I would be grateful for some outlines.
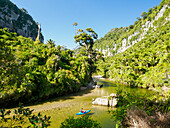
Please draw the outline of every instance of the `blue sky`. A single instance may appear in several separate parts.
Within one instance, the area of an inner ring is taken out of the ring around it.
[[[77,28],[84,29],[90,27],[98,34],[99,38],[103,37],[107,32],[116,27],[123,27],[128,26],[132,24],[136,21],[136,18],[140,16],[143,11],[147,12],[149,8],[151,8],[156,5],[158,6],[162,0],[10,0],[20,8],[25,8],[32,17],[36,21],[40,23],[42,28],[42,32],[44,36],[44,44],[49,38],[55,41],[56,45],[61,45],[71,49],[73,49],[78,45],[74,41],[74,33],[75,35],[73,24],[74,22],[78,22]]]

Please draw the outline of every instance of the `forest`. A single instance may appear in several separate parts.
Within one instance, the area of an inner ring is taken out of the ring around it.
[[[118,82],[118,81],[126,85],[133,87],[140,87],[149,89],[153,89],[160,92],[169,97],[169,93],[165,88],[169,87],[169,73],[170,53],[169,55],[170,47],[170,23],[168,20],[166,23],[166,18],[169,14],[170,10],[168,7],[167,9],[164,13],[163,17],[160,18],[153,23],[156,27],[156,29],[151,27],[149,29],[146,36],[140,41],[124,52],[120,53],[114,53],[117,55],[106,57],[104,62],[101,61],[97,66],[98,68],[98,73],[106,77]],[[96,42],[96,45],[100,46],[100,44],[98,41],[105,41],[109,40],[109,36],[111,40],[111,38],[115,38],[123,36],[124,31],[122,30],[131,29],[127,34],[131,33],[131,31],[135,31],[136,28],[140,28],[138,24],[145,24],[149,17],[153,18],[157,12],[158,11],[169,1],[165,1],[162,1],[158,7],[155,7],[146,13],[145,17],[139,19],[132,28],[119,28],[121,29],[116,28],[112,31],[114,32],[109,32],[105,37],[100,39]],[[115,39],[115,40],[119,42],[120,37],[119,40]],[[112,36],[108,35],[113,34]],[[116,32],[117,35],[114,34]],[[122,37],[125,38],[127,37]],[[101,43],[104,44],[103,42]]]
[[[132,88],[142,88],[152,90],[156,94],[148,96],[138,96],[138,94],[131,94],[120,88],[117,91],[118,102],[116,107],[117,109],[113,111],[108,111],[113,115],[113,120],[117,122],[116,127],[129,127],[133,125],[133,119],[135,118],[140,123],[147,127],[162,127],[164,128],[169,127],[168,119],[169,121],[170,99],[169,100],[170,92],[170,85],[169,81],[170,77],[170,23],[169,19],[170,5],[170,0],[162,0],[159,6],[155,6],[147,11],[149,12],[142,12],[141,16],[134,24],[127,27],[114,28],[103,37],[99,39],[97,34],[93,29],[89,28],[85,30],[80,29],[75,29],[76,33],[74,37],[75,41],[80,47],[74,50],[68,49],[60,45],[56,46],[55,41],[50,39],[45,43],[43,43],[38,40],[35,41],[30,38],[23,37],[14,32],[10,32],[9,29],[5,28],[0,29],[0,127],[6,126],[6,122],[19,122],[18,125],[12,123],[8,123],[8,127],[22,127],[23,122],[25,126],[29,121],[32,125],[27,126],[37,128],[40,122],[42,127],[46,127],[50,126],[50,116],[44,116],[40,113],[36,114],[29,108],[24,108],[23,105],[33,102],[37,102],[46,100],[79,92],[81,87],[86,87],[90,82],[94,82],[92,76],[95,75],[100,75],[104,78],[111,80],[117,84]],[[61,128],[70,127],[83,127],[85,123],[89,122],[86,128],[101,127],[99,123],[88,116],[78,118],[70,117],[61,123]],[[130,43],[125,45],[132,46],[123,52],[118,52],[119,48],[123,47],[122,40],[129,40]],[[144,36],[139,41],[139,39],[144,32],[144,25],[148,22],[153,22],[154,27],[150,27]],[[162,17],[155,21],[155,18],[159,12],[166,5],[166,9]],[[102,51],[108,48],[111,48],[111,54],[103,57]],[[20,106],[14,112],[13,117],[6,117],[12,113],[8,108],[14,108]],[[134,33],[138,33],[130,39],[128,37]],[[72,25],[77,28],[77,24],[76,22]],[[132,42],[138,39],[138,42],[134,44]],[[140,113],[141,117],[137,117],[137,113]],[[147,117],[147,119],[143,118],[142,116]]]
[[[0,99],[0,103],[1,107],[5,105],[7,106],[16,102],[23,102],[27,99],[27,102],[39,100],[48,98],[54,96],[59,96],[64,95],[78,91],[81,86],[86,86],[89,82],[87,73],[90,67],[88,63],[88,57],[79,55],[73,57],[73,51],[59,46],[56,47],[54,41],[50,39],[46,45],[38,41],[34,41],[28,38],[23,37],[19,36],[15,33],[7,32],[7,29],[0,29],[0,34],[1,39],[0,48],[1,52],[0,56],[1,58],[0,67],[1,67],[0,71],[2,75],[0,76],[1,82]]]

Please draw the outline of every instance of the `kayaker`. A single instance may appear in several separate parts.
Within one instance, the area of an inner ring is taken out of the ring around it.
[[[84,113],[85,111],[84,112],[82,107],[80,111],[80,112]]]

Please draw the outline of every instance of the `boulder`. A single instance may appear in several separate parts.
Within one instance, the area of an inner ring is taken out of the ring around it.
[[[96,88],[102,88],[103,86],[103,84],[97,84],[99,85],[94,85],[91,87]]]
[[[103,105],[108,106],[108,101],[109,103],[108,98],[97,98],[91,103],[94,105]]]
[[[117,102],[116,94],[113,93],[109,96],[105,96],[101,98],[97,98],[93,100],[92,104],[95,105],[99,105],[110,106],[114,107],[112,106],[116,106]]]
[[[116,97],[118,96],[114,93],[111,93],[110,96],[112,97]]]
[[[80,91],[85,90],[88,88],[86,87],[80,87]]]

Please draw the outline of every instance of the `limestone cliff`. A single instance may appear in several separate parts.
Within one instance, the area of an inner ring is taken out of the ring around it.
[[[156,28],[164,25],[168,22],[170,21],[170,3],[166,2],[169,0],[163,0],[158,7],[156,6],[152,8],[150,8],[146,16],[145,17],[137,18],[139,20],[132,25],[131,25],[128,27],[114,28],[103,37],[100,39],[96,41],[94,46],[96,50],[103,53],[105,57],[110,56],[112,56],[118,53],[124,52],[126,50],[143,39],[148,33],[149,35],[148,30],[152,30],[153,33],[156,29]]]
[[[24,8],[22,9],[20,9],[14,4],[10,1],[8,0],[0,0],[0,28],[8,28],[8,30],[12,32],[16,32],[19,35],[21,35],[25,37],[30,37],[34,40],[36,40],[36,37],[39,35],[39,38],[41,42],[44,42],[44,38],[41,32],[38,34],[38,31],[40,31],[38,25],[38,23],[33,20],[33,19]]]

